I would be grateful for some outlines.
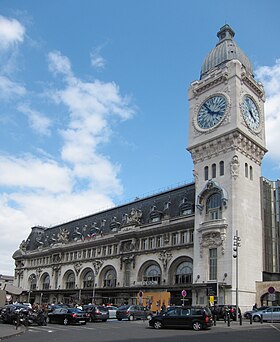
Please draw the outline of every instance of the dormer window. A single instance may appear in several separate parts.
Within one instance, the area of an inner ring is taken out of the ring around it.
[[[183,215],[191,215],[193,212],[193,207],[192,203],[189,202],[187,198],[183,198],[180,205],[180,214]]]
[[[150,216],[150,222],[155,223],[161,221],[162,213],[163,212],[158,211],[156,206],[154,204],[151,208],[149,216]]]

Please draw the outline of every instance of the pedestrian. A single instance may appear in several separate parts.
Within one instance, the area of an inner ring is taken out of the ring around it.
[[[164,302],[163,303],[161,307],[161,313],[165,313],[166,311],[166,306]]]

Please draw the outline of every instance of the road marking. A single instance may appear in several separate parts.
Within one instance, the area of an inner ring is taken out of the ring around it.
[[[280,329],[272,324],[270,324],[271,327],[280,332]]]

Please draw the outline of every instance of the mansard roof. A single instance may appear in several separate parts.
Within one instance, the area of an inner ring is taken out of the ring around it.
[[[124,205],[119,206],[87,216],[57,225],[49,228],[41,226],[32,227],[31,233],[27,239],[22,242],[19,250],[14,253],[14,258],[20,257],[21,252],[31,251],[46,247],[50,247],[77,241],[82,241],[88,239],[94,239],[95,237],[114,234],[120,230],[130,226],[144,226],[167,219],[170,219],[186,215],[193,215],[195,206],[195,187],[194,183],[190,183],[150,196],[141,199],[137,199]]]

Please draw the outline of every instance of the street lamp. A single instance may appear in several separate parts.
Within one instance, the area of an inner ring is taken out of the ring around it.
[[[95,273],[93,271],[93,277],[89,276],[88,279],[90,282],[92,279],[93,284],[92,295],[92,304],[94,304],[95,290],[95,279],[96,281],[95,277]]]
[[[238,235],[238,230],[236,230],[236,234],[233,239],[233,256],[236,260],[236,322],[238,319],[238,312],[239,314],[238,305],[238,269],[238,248],[241,247],[241,239]]]

